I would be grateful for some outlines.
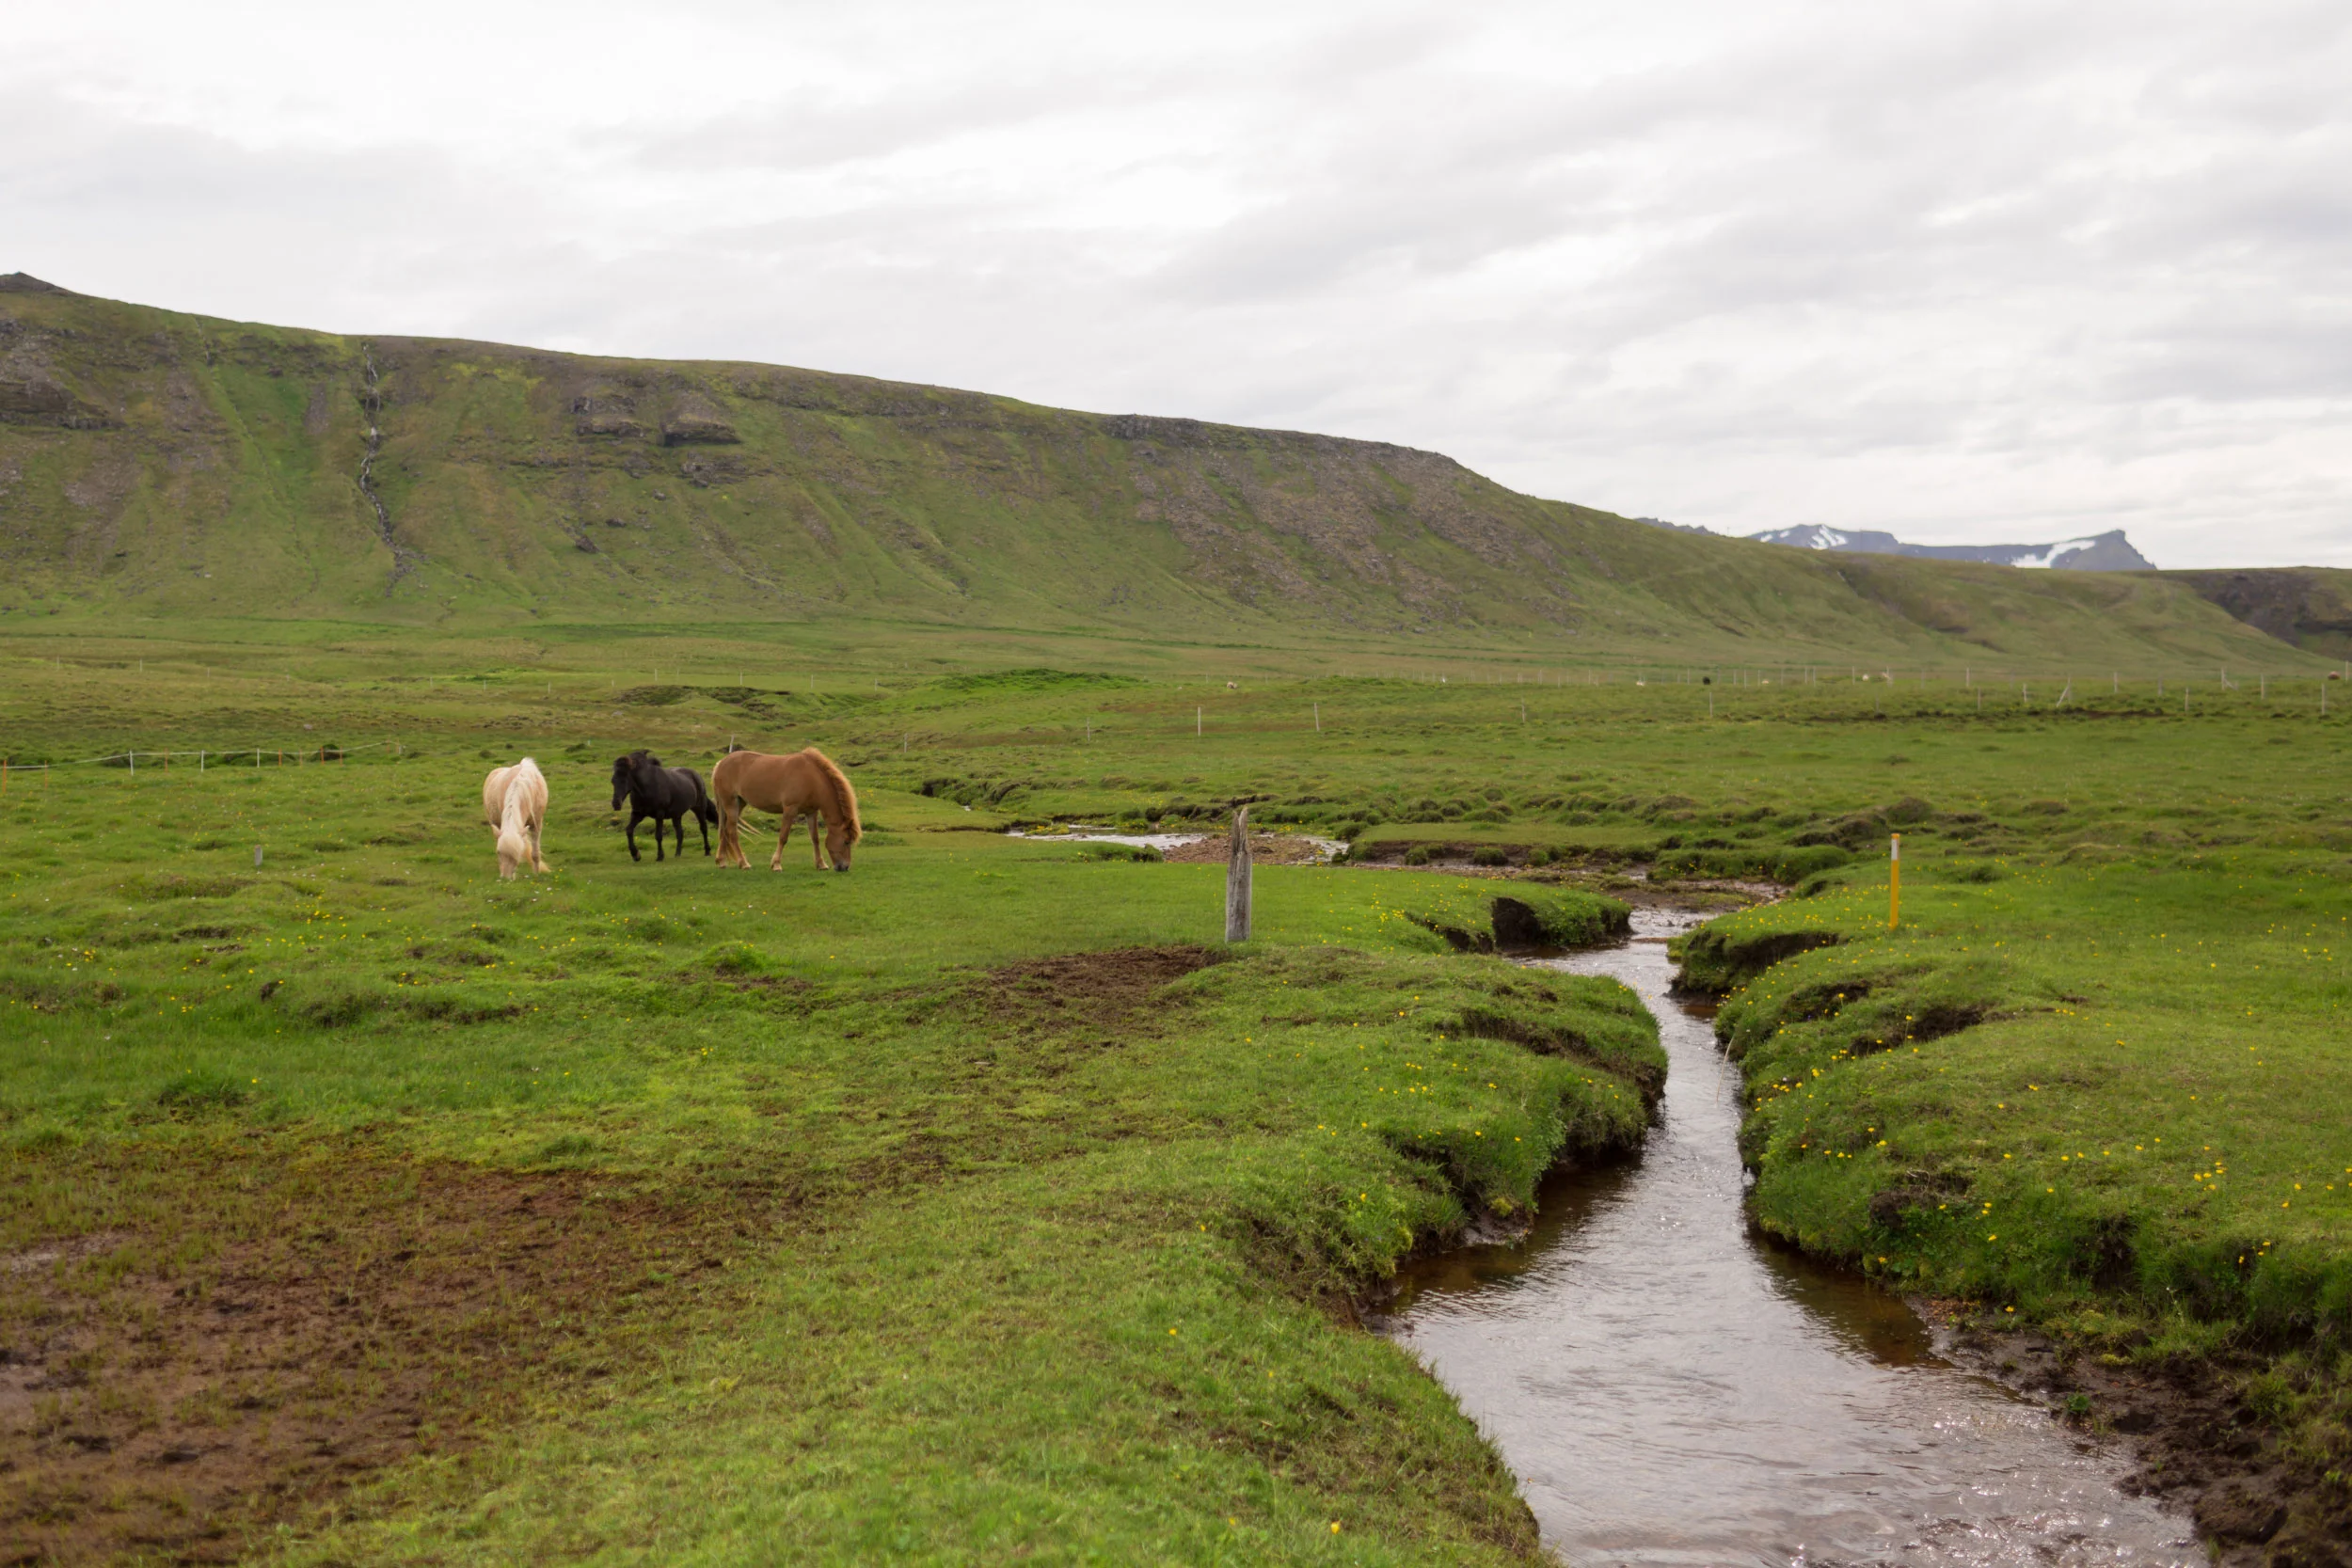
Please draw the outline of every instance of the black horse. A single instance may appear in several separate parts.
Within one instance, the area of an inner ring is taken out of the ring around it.
[[[706,856],[710,852],[709,827],[718,821],[717,808],[707,793],[702,776],[689,768],[665,768],[647,752],[642,749],[616,759],[612,772],[612,809],[617,812],[626,799],[631,811],[626,835],[632,860],[642,860],[633,836],[638,823],[649,817],[653,819],[658,863],[662,860],[662,826],[670,823],[675,847],[684,853],[683,823],[691,815],[700,826]]]

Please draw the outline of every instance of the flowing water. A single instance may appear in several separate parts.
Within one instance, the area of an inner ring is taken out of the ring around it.
[[[2083,1442],[2042,1408],[1937,1358],[1926,1329],[1898,1298],[1760,1242],[1743,1223],[1736,1071],[1723,1062],[1703,1010],[1673,1001],[1663,939],[1677,916],[1637,915],[1635,940],[1622,947],[1539,962],[1572,973],[1608,974],[1633,987],[1659,1019],[1671,1065],[1661,1118],[1635,1164],[1554,1179],[1543,1192],[1535,1231],[1521,1246],[1470,1248],[1410,1272],[1390,1331],[1423,1358],[1499,1446],[1553,1549],[1576,1565],[1889,1564],[2198,1564],[2205,1561],[2185,1523],[2118,1489],[2124,1457]]]

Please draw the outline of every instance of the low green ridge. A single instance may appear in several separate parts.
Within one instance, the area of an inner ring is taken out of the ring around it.
[[[1630,906],[1603,895],[1520,880],[1500,882],[1480,879],[1424,877],[1400,884],[1382,906],[1384,917],[1401,920],[1431,931],[1458,950],[1489,953],[1503,948],[1585,946],[1607,941],[1629,931]]]
[[[1852,857],[1847,849],[1834,845],[1809,846],[1672,849],[1661,854],[1653,863],[1652,878],[1681,879],[1766,879],[1792,885],[1847,863]]]

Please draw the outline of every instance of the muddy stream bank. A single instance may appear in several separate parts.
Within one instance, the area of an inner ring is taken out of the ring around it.
[[[2120,1489],[2129,1456],[2085,1440],[2035,1404],[1940,1358],[1928,1330],[1900,1300],[1755,1238],[1742,1219],[1736,1075],[1721,1057],[1704,1010],[1674,1000],[1663,938],[1693,917],[1645,910],[1629,944],[1540,962],[1572,973],[1610,974],[1634,988],[1659,1019],[1671,1067],[1661,1119],[1637,1162],[1548,1182],[1534,1232],[1521,1245],[1472,1247],[1413,1267],[1390,1309],[1386,1331],[1422,1357],[1498,1445],[1540,1522],[1546,1544],[1572,1564],[2202,1564],[2189,1523]]]

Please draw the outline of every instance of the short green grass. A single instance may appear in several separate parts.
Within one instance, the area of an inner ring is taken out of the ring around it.
[[[999,997],[992,968],[1056,953],[1203,942],[1221,915],[1221,867],[1100,861],[1073,847],[961,832],[961,808],[869,791],[876,833],[849,875],[718,871],[704,858],[632,864],[579,770],[557,769],[548,876],[501,884],[470,807],[482,763],[445,755],[224,770],[89,773],[90,791],[13,778],[0,818],[27,855],[0,903],[8,1054],[0,1107],[12,1191],[0,1252],[78,1232],[130,1232],[88,1267],[171,1278],[218,1251],[203,1214],[95,1179],[134,1149],[197,1172],[241,1136],[298,1151],[343,1141],[488,1169],[582,1173],[638,1190],[718,1191],[753,1177],[800,1195],[777,1244],[742,1261],[727,1314],[688,1314],[673,1344],[583,1407],[560,1398],[457,1470],[422,1460],[383,1474],[342,1517],[288,1539],[294,1560],[436,1555],[486,1561],[598,1548],[615,1560],[721,1557],[786,1541],[813,1555],[1323,1558],[1338,1533],[1358,1560],[1482,1560],[1525,1548],[1529,1527],[1490,1451],[1405,1355],[1332,1322],[1327,1305],[1478,1212],[1524,1211],[1549,1164],[1629,1147],[1662,1064],[1649,1019],[1613,983],[1532,978],[1489,959],[1462,958],[1393,907],[1416,879],[1268,865],[1258,876],[1258,942],[1167,988],[1142,1014],[1065,1024],[1053,995]],[[49,1418],[55,1429],[105,1407],[103,1376]],[[1555,889],[1547,906],[1602,922],[1604,900]],[[582,1512],[582,1473],[630,1477]]]
[[[1255,942],[1113,1013],[1057,1007],[1029,966],[1119,949],[1218,944],[1222,868],[1117,861],[995,830],[1059,818],[1211,831],[1242,798],[1260,825],[1411,842],[1641,848],[1661,876],[1806,875],[1811,895],[1716,923],[1685,951],[1693,977],[1737,988],[1723,1019],[1756,1098],[1746,1137],[1765,1225],[1908,1289],[1968,1292],[2124,1356],[2259,1350],[2286,1370],[2266,1399],[2319,1463],[2331,1448],[2352,1150],[2343,1150],[2346,735],[2313,689],[2107,692],[2052,712],[1944,683],[1711,688],[1691,686],[1142,682],[1063,673],[746,686],[615,663],[583,644],[278,646],[85,644],[11,663],[0,873],[0,1136],[9,1185],[0,1251],[85,1234],[114,1240],[0,1298],[20,1324],[72,1291],[205,1278],[270,1211],[215,1224],[199,1173],[292,1163],[331,1201],[339,1152],[664,1199],[688,1217],[745,1209],[718,1289],[626,1328],[587,1313],[539,1385],[514,1382],[471,1444],[425,1443],[331,1502],[265,1520],[288,1560],[718,1560],[788,1544],[810,1558],[1483,1560],[1527,1550],[1533,1533],[1493,1454],[1406,1357],[1343,1323],[1335,1304],[1480,1210],[1517,1212],[1554,1157],[1596,1157],[1637,1139],[1661,1068],[1649,1025],[1616,987],[1545,981],[1454,947],[1433,926],[1477,934],[1502,882],[1386,868],[1260,866]],[[702,763],[731,736],[774,749],[817,742],[851,767],[873,831],[847,878],[812,872],[796,840],[782,873],[717,871],[702,855],[630,864],[607,813],[610,757],[630,744]],[[553,782],[548,878],[501,884],[477,812],[481,772],[528,750]],[[1622,917],[1569,866],[1508,884],[1586,935]],[[1883,931],[1883,844],[1905,832],[1905,926]],[[138,747],[141,766],[35,768]]]
[[[1901,927],[1888,931],[1884,882],[1722,919],[1708,934],[1730,951],[1769,932],[1815,932],[1839,940],[1781,961],[1726,999],[1718,1023],[1749,1076],[1755,1103],[1746,1137],[1764,1172],[1758,1213],[1812,1248],[1946,1291],[2000,1298],[2043,1316],[2099,1299],[2104,1286],[2134,1291],[2149,1305],[2276,1331],[2352,1332],[2352,1115],[2344,1055],[2352,1037],[2352,930],[2339,888],[2278,855],[2220,853],[2181,865],[2011,865],[1987,882],[1915,876],[1905,884]]]

